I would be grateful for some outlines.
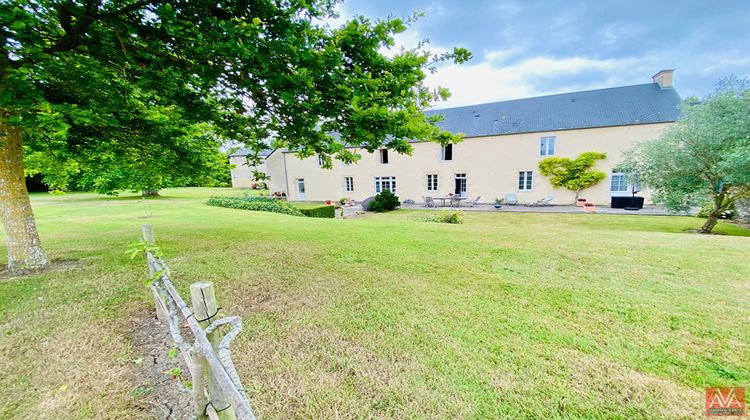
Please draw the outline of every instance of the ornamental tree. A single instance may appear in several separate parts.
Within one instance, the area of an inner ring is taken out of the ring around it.
[[[640,183],[654,191],[653,201],[664,204],[671,211],[686,211],[692,206],[708,202],[712,209],[699,233],[711,233],[721,214],[730,209],[739,200],[750,197],[750,82],[730,77],[719,82],[717,90],[702,101],[686,100],[682,106],[682,115],[676,123],[664,131],[657,139],[640,144],[628,152],[625,168],[629,173],[638,178]]]
[[[581,191],[594,185],[606,178],[606,174],[601,171],[593,169],[596,161],[606,158],[606,154],[597,152],[584,152],[574,159],[559,157],[548,157],[539,162],[539,168],[541,173],[545,176],[550,177],[550,182],[555,188],[562,187],[575,192],[574,205],[577,201]]]
[[[442,131],[434,124],[439,117],[425,117],[424,108],[449,95],[444,89],[429,90],[424,84],[426,73],[443,60],[467,61],[472,55],[461,47],[439,57],[421,49],[403,50],[389,58],[381,54],[381,49],[394,47],[393,35],[406,30],[410,20],[393,19],[373,21],[360,16],[335,29],[322,24],[322,19],[334,14],[331,0],[290,1],[270,0],[7,0],[0,4],[0,34],[3,48],[0,58],[0,218],[5,228],[9,270],[43,268],[48,260],[42,249],[24,182],[24,149],[34,153],[35,162],[45,162],[37,153],[50,153],[46,171],[77,165],[103,172],[117,166],[92,164],[97,153],[111,151],[109,158],[137,164],[139,151],[163,150],[173,153],[183,145],[181,135],[155,135],[191,124],[207,124],[215,135],[240,141],[251,149],[262,150],[268,138],[303,155],[320,154],[329,167],[333,158],[352,163],[360,156],[345,147],[354,146],[373,151],[384,146],[404,154],[411,151],[409,140],[435,141],[446,144],[460,140],[459,135]],[[171,115],[165,121],[156,114]]]

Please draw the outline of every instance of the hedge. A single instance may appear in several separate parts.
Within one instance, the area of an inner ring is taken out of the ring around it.
[[[235,197],[212,197],[205,203],[212,206],[257,211],[262,211],[278,213],[296,216],[305,216],[302,212],[287,202],[270,198],[258,197],[245,198]]]
[[[332,205],[322,205],[320,206],[312,207],[298,208],[298,210],[308,217],[327,218],[335,218],[335,207]]]

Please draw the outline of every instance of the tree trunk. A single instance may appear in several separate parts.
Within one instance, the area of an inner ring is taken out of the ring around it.
[[[575,191],[575,195],[573,205],[577,205],[579,196],[581,191],[581,189],[579,189]]]
[[[6,113],[1,113],[0,118],[0,217],[5,231],[8,256],[8,269],[11,273],[42,268],[48,264],[48,259],[42,248],[37,229],[25,182],[23,159],[22,133],[19,127],[8,124]]]
[[[159,196],[158,190],[156,189],[146,189],[142,191],[142,196],[145,197],[152,197]]]
[[[702,227],[699,230],[700,233],[708,234],[711,233],[718,221],[719,216],[724,212],[731,202],[727,202],[725,199],[728,191],[728,185],[724,185],[714,199],[714,208],[708,216],[706,221]]]
[[[705,223],[699,230],[700,233],[704,233],[706,234],[711,233],[716,224],[717,224],[720,212],[715,209],[708,217]]]

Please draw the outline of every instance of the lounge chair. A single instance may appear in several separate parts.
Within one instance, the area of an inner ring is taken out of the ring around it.
[[[549,206],[551,202],[552,201],[553,201],[555,197],[553,195],[549,195],[539,200],[532,202],[528,203],[529,206]]]
[[[482,196],[478,196],[473,200],[467,200],[467,206],[471,207],[475,207],[480,199],[481,197]]]
[[[516,194],[512,193],[508,193],[510,194],[506,194],[505,199],[505,204],[511,205],[515,205],[518,204],[518,200]]]
[[[423,197],[424,199],[424,206],[428,208],[433,208],[437,207],[432,197]]]

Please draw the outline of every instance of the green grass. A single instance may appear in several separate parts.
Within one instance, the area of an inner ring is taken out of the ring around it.
[[[677,417],[703,417],[704,386],[750,385],[750,242],[748,230],[722,222],[716,230],[726,235],[707,236],[684,232],[701,224],[695,218],[568,214],[466,213],[464,225],[425,223],[423,211],[400,211],[346,220],[305,218],[204,206],[207,196],[238,194],[230,190],[181,189],[164,191],[164,197],[145,201],[154,217],[143,219],[144,205],[133,197],[105,198],[91,194],[34,195],[33,202],[44,244],[52,259],[77,261],[76,267],[23,278],[0,279],[0,418],[85,417],[140,417],[148,414],[149,398],[133,361],[145,355],[132,342],[133,331],[152,305],[144,285],[145,262],[126,258],[125,248],[138,237],[141,223],[152,223],[178,287],[185,293],[190,281],[213,280],[224,313],[241,316],[246,328],[233,346],[234,358],[255,410],[263,417]]]

